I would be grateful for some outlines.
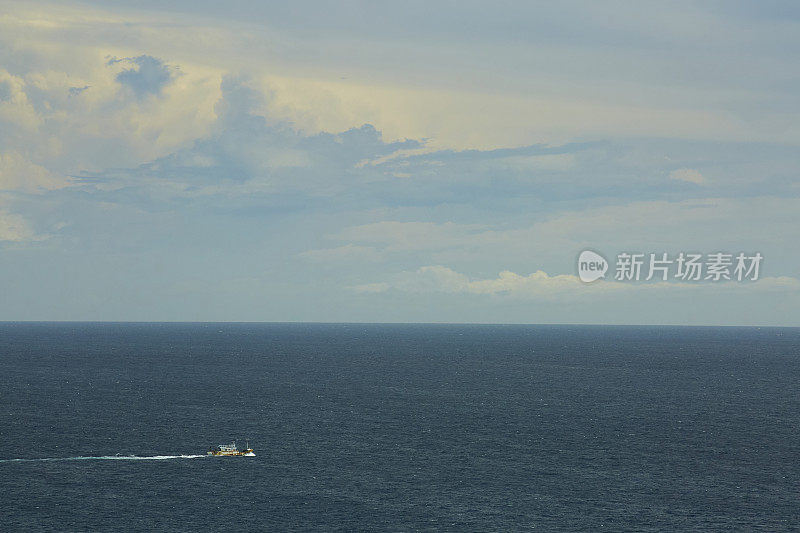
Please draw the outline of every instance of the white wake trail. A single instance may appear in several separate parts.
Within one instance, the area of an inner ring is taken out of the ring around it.
[[[151,456],[115,455],[113,456],[81,456],[71,457],[49,458],[28,458],[0,459],[0,463],[21,462],[43,462],[66,461],[104,460],[122,460],[126,461],[137,460],[159,460],[182,459],[192,459],[209,457],[206,455],[163,455]]]

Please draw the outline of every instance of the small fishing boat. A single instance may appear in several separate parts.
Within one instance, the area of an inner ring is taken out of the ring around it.
[[[226,445],[220,445],[215,448],[212,447],[207,453],[208,455],[221,456],[255,456],[253,449],[249,447],[249,441],[247,444],[245,449],[241,450],[238,449],[235,441],[233,443]]]

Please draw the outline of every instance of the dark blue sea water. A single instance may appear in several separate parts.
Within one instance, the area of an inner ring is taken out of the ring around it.
[[[244,324],[80,324],[0,323],[0,531],[33,530],[76,531],[156,530],[167,531],[344,531],[365,530],[424,531],[785,530],[800,524],[800,329],[550,326]],[[123,457],[202,455],[209,447],[235,439],[256,449],[256,458],[199,457],[136,460]],[[69,459],[120,455],[121,459]]]

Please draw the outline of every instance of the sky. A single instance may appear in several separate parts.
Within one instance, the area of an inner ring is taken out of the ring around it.
[[[0,320],[421,322],[651,324],[800,326],[800,7],[793,1],[619,2],[341,1],[337,2],[173,1],[0,2]],[[758,279],[647,280],[615,280],[619,253],[677,256],[681,253],[763,255]],[[610,263],[606,277],[587,284],[578,278],[578,255],[586,249],[597,252]]]

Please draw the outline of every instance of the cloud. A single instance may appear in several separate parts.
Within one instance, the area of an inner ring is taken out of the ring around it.
[[[478,261],[486,268],[499,258],[517,263],[546,258],[554,264],[572,260],[581,249],[592,247],[608,253],[621,251],[670,252],[701,250],[709,253],[718,249],[757,250],[771,254],[784,255],[783,243],[788,239],[800,239],[799,200],[795,198],[754,197],[744,199],[722,198],[707,198],[678,201],[641,201],[536,214],[526,224],[525,219],[510,226],[503,220],[481,224],[448,222],[384,221],[352,226],[331,234],[332,238],[358,245],[368,245],[387,252],[400,253],[418,252],[435,261]],[[771,228],[771,232],[764,233],[765,226]]]
[[[769,277],[753,282],[740,282],[730,281],[717,283],[705,282],[694,283],[684,282],[622,282],[601,280],[585,284],[577,276],[564,274],[550,275],[541,269],[524,276],[508,270],[501,271],[496,278],[482,279],[473,279],[444,265],[422,266],[415,271],[399,273],[392,280],[353,286],[354,291],[364,293],[381,293],[392,289],[413,293],[439,293],[483,295],[538,299],[543,298],[581,297],[620,291],[685,290],[696,291],[737,290],[754,291],[758,290],[775,291],[800,291],[800,280],[789,276]]]
[[[207,133],[209,124],[214,120],[213,104],[219,97],[219,80],[201,66],[187,75],[173,77],[167,85],[147,84],[148,62],[142,68],[135,62],[128,64],[127,60],[120,64],[136,71],[144,70],[141,79],[123,77],[124,86],[115,79],[120,68],[109,68],[100,51],[71,46],[68,58],[48,48],[40,49],[26,41],[19,44],[28,59],[11,70],[0,69],[0,153],[18,152],[34,163],[57,175],[74,175],[86,171],[93,172],[106,168],[125,168],[166,155]],[[13,54],[6,54],[8,36],[0,19],[0,55],[7,66]],[[140,91],[158,90],[159,98],[138,98],[128,80]]]
[[[792,25],[738,20],[706,9],[694,9],[689,22],[684,8],[663,7],[664,16],[634,14],[620,6],[602,8],[614,23],[572,17],[558,7],[510,5],[496,13],[516,32],[507,33],[488,28],[485,8],[463,7],[456,16],[463,24],[452,24],[453,9],[426,6],[425,17],[414,16],[415,9],[396,10],[387,6],[373,10],[354,32],[351,17],[320,10],[342,23],[306,26],[310,13],[297,16],[271,4],[240,10],[249,17],[245,25],[235,21],[238,15],[210,4],[195,5],[182,17],[154,9],[132,11],[105,4],[100,8],[31,1],[8,7],[8,14],[0,22],[0,39],[14,44],[8,68],[34,64],[40,70],[60,68],[74,75],[87,69],[76,69],[76,56],[111,52],[133,58],[145,51],[148,57],[169,58],[184,67],[212,69],[218,72],[250,72],[274,88],[286,118],[308,131],[343,131],[356,124],[371,123],[389,138],[431,138],[438,147],[483,148],[539,143],[562,143],[570,139],[646,136],[785,142],[798,142],[795,80],[790,76],[795,58],[788,52],[797,41]],[[580,2],[584,15],[599,9],[590,2]],[[760,43],[745,56],[736,52],[751,43]],[[685,57],[699,46],[708,53]],[[151,72],[156,79],[165,75],[156,65]],[[555,27],[569,27],[569,31],[551,31]],[[128,68],[141,74],[138,64]]]
[[[415,271],[399,273],[393,280],[354,286],[353,290],[364,293],[384,292],[391,289],[414,293],[448,293],[452,294],[463,293],[477,295],[502,295],[527,298],[552,297],[559,295],[584,293],[588,294],[599,291],[618,290],[626,288],[623,284],[602,281],[589,285],[582,282],[575,276],[562,274],[551,276],[540,270],[527,275],[520,275],[507,270],[500,272],[497,278],[472,280],[466,275],[441,265],[422,266]]]
[[[374,294],[386,292],[392,288],[392,284],[384,282],[377,283],[363,284],[351,287],[355,291],[360,293],[369,294]]]
[[[481,295],[506,295],[532,297],[551,296],[568,292],[574,293],[582,291],[590,292],[600,290],[611,290],[621,288],[623,284],[603,282],[587,285],[574,276],[563,274],[552,276],[540,270],[525,276],[506,270],[500,272],[497,278],[472,280],[466,275],[441,265],[422,266],[414,271],[399,274],[391,281],[353,286],[354,291],[367,293],[384,292],[393,288],[404,292],[421,293],[439,292],[444,293],[463,293]]]
[[[799,34],[782,23],[738,25],[725,16],[693,16],[666,6],[658,18],[613,6],[612,17],[577,21],[559,8],[513,6],[499,14],[518,32],[502,35],[469,5],[457,13],[439,6],[419,24],[404,24],[408,9],[388,18],[383,7],[366,16],[392,31],[331,27],[329,14],[317,17],[320,27],[302,29],[307,13],[287,20],[282,10],[263,6],[262,19],[230,24],[222,5],[213,20],[201,18],[210,3],[180,17],[165,13],[47,4],[34,1],[15,4],[0,20],[0,184],[3,199],[0,237],[11,243],[38,239],[33,229],[56,234],[34,257],[18,256],[6,266],[22,300],[48,307],[53,298],[35,274],[37,266],[57,261],[66,273],[64,310],[113,294],[118,317],[132,316],[113,291],[153,295],[153,309],[176,318],[197,308],[220,310],[219,305],[195,305],[205,295],[226,306],[219,272],[236,271],[230,292],[257,300],[275,318],[294,306],[296,317],[310,319],[327,304],[333,316],[359,305],[346,285],[374,295],[374,307],[358,316],[374,319],[374,310],[391,309],[393,319],[417,318],[416,295],[431,292],[428,319],[474,319],[473,310],[456,308],[465,295],[481,305],[480,316],[495,320],[532,319],[524,310],[511,311],[506,297],[567,299],[611,292],[622,294],[615,321],[640,320],[637,309],[662,307],[659,293],[643,303],[637,291],[655,291],[658,285],[626,289],[578,285],[570,275],[577,252],[589,246],[611,257],[616,251],[761,251],[776,288],[774,299],[753,294],[769,321],[794,321],[797,293],[780,307],[780,291],[796,283],[800,229],[796,152],[800,134],[791,49]],[[160,298],[159,283],[188,277],[203,280],[196,302]],[[681,287],[660,320],[685,316]],[[339,26],[358,20],[341,11],[333,14]],[[709,299],[708,308],[731,309],[729,300]],[[569,321],[584,308],[578,303],[559,316]],[[707,54],[686,55],[700,44]],[[240,301],[226,303],[239,314]],[[543,31],[529,32],[532,19]]]
[[[59,189],[69,186],[72,182],[70,179],[53,173],[44,167],[33,163],[16,151],[0,153],[0,190],[9,191],[36,192]]]
[[[460,87],[441,88],[366,79],[341,83],[340,77],[311,76],[261,61],[229,64],[238,45],[265,46],[266,37],[222,27],[210,32],[198,20],[177,24],[156,16],[138,17],[88,9],[62,8],[58,17],[44,18],[36,9],[18,9],[11,18],[0,20],[0,41],[18,39],[27,60],[13,70],[30,105],[15,108],[19,124],[25,118],[35,133],[15,140],[14,148],[62,144],[58,155],[27,154],[32,161],[56,173],[99,176],[101,171],[127,179],[126,188],[138,187],[140,195],[155,197],[248,196],[286,190],[324,197],[351,191],[355,201],[410,205],[484,201],[491,186],[491,199],[530,196],[545,199],[593,195],[638,197],[663,192],[649,188],[677,165],[699,164],[659,142],[643,164],[632,166],[628,146],[596,143],[549,144],[572,138],[602,138],[621,129],[629,136],[628,126],[650,124],[647,120],[613,119],[601,113],[602,124],[610,127],[594,135],[582,126],[567,133],[555,131],[571,120],[589,120],[579,107],[617,109],[621,103],[560,95],[467,91]],[[406,154],[386,161],[380,158],[425,146],[480,147],[475,150],[439,150],[426,154]],[[89,46],[71,46],[67,54],[58,46],[65,38],[87,32]],[[274,54],[291,53],[294,36],[282,34]],[[735,116],[727,112],[724,120],[702,119],[715,128]],[[185,49],[187,35],[204,35],[194,46]],[[355,162],[382,161],[367,168],[353,168]],[[130,54],[147,41],[147,54]],[[219,142],[216,155],[206,155],[207,147]],[[697,120],[703,109],[683,109]],[[172,164],[181,159],[197,162],[178,168]],[[247,72],[247,76],[224,76],[228,70]],[[124,58],[110,60],[101,58],[111,51]],[[654,134],[667,135],[671,129],[655,127]],[[652,110],[672,119],[671,110]],[[642,111],[648,104],[637,102],[631,106]],[[168,29],[152,35],[153,26]],[[403,176],[407,184],[388,179]],[[140,98],[123,98],[132,91]],[[495,146],[518,146],[493,151]]]
[[[208,134],[197,139],[189,146],[134,168],[109,170],[101,176],[86,175],[83,182],[97,184],[100,189],[118,189],[137,190],[151,198],[168,199],[218,196],[238,198],[300,192],[312,196],[329,196],[378,180],[386,180],[390,177],[372,168],[360,168],[359,163],[363,160],[383,156],[399,150],[419,147],[422,143],[412,140],[385,142],[381,133],[374,126],[367,124],[336,133],[326,132],[306,134],[294,128],[292,124],[259,112],[260,108],[267,106],[271,96],[260,91],[247,76],[224,76],[221,82],[221,95],[215,106],[217,119],[212,125]]]
[[[6,143],[10,140],[15,139],[28,132],[35,131],[41,123],[41,119],[26,91],[27,81],[21,76],[13,75],[0,67],[0,143]]]
[[[37,235],[26,220],[22,216],[0,209],[0,241],[9,242],[20,242],[38,240],[43,238]]]
[[[675,170],[669,173],[669,178],[675,180],[683,181],[699,185],[703,185],[707,184],[707,179],[697,170],[689,168],[683,168]]]
[[[135,57],[109,59],[108,65],[123,63],[131,66],[118,73],[115,78],[117,82],[133,90],[137,97],[142,98],[148,95],[159,95],[173,77],[173,70],[159,59],[146,55],[142,55]]]
[[[0,82],[0,101],[7,101],[11,99],[12,95],[12,87],[8,81],[4,80],[5,81]]]

